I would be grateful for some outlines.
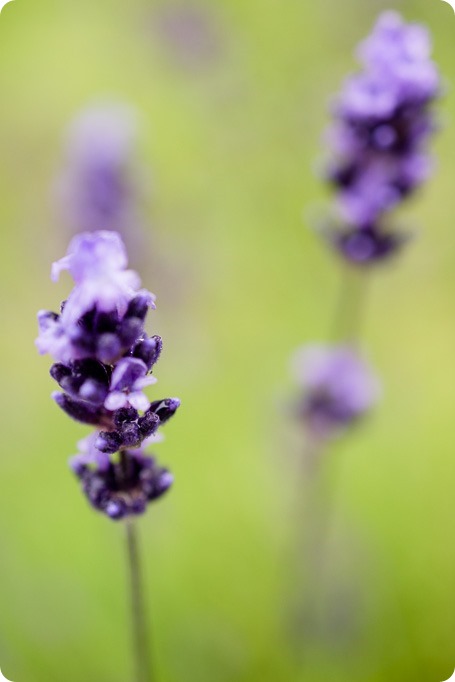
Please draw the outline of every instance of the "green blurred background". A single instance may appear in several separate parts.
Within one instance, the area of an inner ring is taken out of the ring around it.
[[[99,97],[114,97],[136,106],[142,118],[140,161],[151,170],[151,195],[145,209],[147,254],[142,253],[141,273],[144,284],[158,295],[158,310],[151,315],[150,331],[163,335],[166,346],[157,370],[155,396],[180,395],[183,405],[155,453],[176,473],[175,489],[140,521],[159,682],[437,682],[450,676],[455,666],[455,303],[455,94],[450,86],[455,68],[455,18],[450,7],[437,0],[395,2],[406,18],[426,22],[434,35],[436,56],[448,88],[439,109],[442,126],[436,144],[437,169],[433,180],[402,215],[418,229],[418,238],[391,267],[376,271],[370,286],[363,342],[384,383],[384,399],[370,421],[334,449],[326,466],[331,509],[322,588],[327,601],[325,627],[307,643],[305,669],[296,666],[285,627],[290,547],[306,522],[293,514],[299,440],[284,411],[294,388],[288,357],[301,343],[326,339],[340,283],[340,268],[309,227],[326,195],[316,173],[329,99],[353,64],[353,47],[370,29],[378,12],[391,6],[378,0],[217,0],[182,3],[139,0],[14,0],[0,14],[0,185],[2,312],[1,354],[3,454],[0,458],[0,668],[13,682],[131,681],[123,528],[90,510],[66,464],[88,429],[66,418],[50,400],[49,357],[39,358],[34,348],[36,309],[55,308],[71,287],[66,275],[57,286],[49,282],[50,263],[64,254],[70,233],[53,208],[52,187],[61,164],[63,135],[72,116]],[[190,37],[167,30],[169,15],[192,16]]]

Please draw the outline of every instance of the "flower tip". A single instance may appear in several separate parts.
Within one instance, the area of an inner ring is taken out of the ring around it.
[[[51,279],[53,282],[57,282],[59,278],[60,271],[61,271],[59,266],[57,262],[56,262],[52,264],[51,269]]]
[[[113,431],[111,432],[100,432],[95,441],[94,445],[96,449],[103,453],[109,454],[113,454],[118,451],[122,444],[122,440],[121,437],[117,431]]]
[[[48,311],[44,309],[40,309],[37,313],[37,319],[38,323],[47,318],[48,314]]]
[[[77,476],[81,476],[84,470],[85,466],[80,455],[75,455],[68,459],[68,464],[70,468]]]
[[[152,309],[156,309],[156,295],[146,289],[141,289],[138,291],[136,296],[143,298],[147,305]]]
[[[174,481],[174,475],[170,472],[168,471],[164,471],[161,476],[159,480],[159,488],[161,493],[165,492],[173,485]]]
[[[167,488],[171,486],[174,482],[175,478],[173,474],[171,472],[167,471],[162,475],[161,482],[164,488],[164,486]]]
[[[62,271],[70,268],[71,259],[70,255],[66,255],[57,261],[54,262],[51,267],[51,279],[53,282],[57,282]]]
[[[111,501],[106,505],[105,510],[106,514],[113,520],[119,520],[125,516],[125,510],[124,506],[121,502],[115,501]]]
[[[378,19],[378,23],[391,27],[395,27],[403,25],[403,19],[401,15],[397,10],[393,10],[389,9],[390,10],[384,10],[380,15]]]

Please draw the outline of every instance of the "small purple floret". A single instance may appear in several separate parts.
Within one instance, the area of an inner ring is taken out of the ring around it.
[[[155,378],[147,374],[147,367],[141,360],[131,357],[126,358],[122,358],[116,365],[112,375],[109,394],[104,402],[106,409],[114,411],[125,407],[129,405],[138,410],[144,411],[149,408],[150,402],[141,390],[150,384],[157,383]]]
[[[115,520],[144,513],[148,504],[162,496],[171,486],[173,482],[173,476],[165,469],[158,467],[154,458],[145,455],[140,449],[122,450],[117,461],[111,461],[108,456],[96,449],[96,440],[85,439],[81,444],[83,452],[70,461],[71,468],[80,480],[85,494],[92,506]]]

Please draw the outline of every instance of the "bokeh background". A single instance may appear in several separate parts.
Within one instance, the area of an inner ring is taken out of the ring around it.
[[[310,228],[327,194],[317,175],[328,104],[345,74],[354,68],[353,47],[370,29],[379,11],[391,6],[378,0],[204,0],[153,2],[145,0],[14,0],[0,14],[0,272],[2,296],[0,510],[0,667],[13,682],[124,682],[131,679],[123,528],[90,510],[66,464],[87,429],[65,417],[48,397],[55,386],[48,375],[49,357],[39,358],[34,347],[36,309],[55,308],[71,287],[66,275],[57,286],[49,282],[50,263],[63,254],[71,235],[71,218],[55,208],[55,181],[61,171],[65,130],[78,111],[103,98],[119,99],[137,109],[140,123],[138,162],[143,170],[142,243],[130,256],[159,302],[149,330],[164,337],[165,349],[157,369],[155,396],[180,395],[183,406],[155,452],[176,474],[175,488],[140,521],[159,682],[417,682],[437,682],[450,676],[455,666],[455,164],[455,17],[450,7],[438,0],[394,2],[407,18],[425,22],[433,32],[436,59],[446,80],[446,93],[438,108],[441,127],[434,149],[437,162],[434,179],[404,211],[401,218],[417,229],[417,239],[392,266],[377,271],[370,282],[362,341],[384,384],[384,399],[368,422],[327,454],[325,477],[331,507],[319,590],[324,596],[324,626],[307,638],[303,667],[296,663],[286,625],[290,550],[306,521],[294,512],[301,441],[285,412],[295,387],[288,359],[298,345],[328,337],[340,282],[340,267]]]

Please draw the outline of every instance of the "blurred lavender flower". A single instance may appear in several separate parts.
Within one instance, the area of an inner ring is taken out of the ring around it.
[[[362,417],[375,403],[378,399],[380,391],[378,381],[365,361],[350,346],[305,346],[295,354],[294,365],[294,373],[303,392],[297,406],[298,417],[307,427],[310,433],[318,437],[332,437]]]
[[[102,230],[107,229],[118,231],[129,241],[139,238],[140,230],[133,229],[139,225],[138,208],[141,202],[140,168],[136,158],[137,116],[134,109],[123,103],[101,103],[86,108],[74,120],[68,130],[64,165],[57,182],[57,196],[64,222],[71,221],[70,227],[73,232]]]
[[[429,106],[440,92],[440,79],[436,66],[430,59],[431,47],[429,35],[424,27],[414,24],[406,24],[396,12],[385,12],[379,19],[371,35],[358,48],[358,57],[364,68],[362,72],[349,78],[335,103],[334,112],[335,122],[328,135],[328,141],[336,157],[328,168],[327,177],[337,192],[336,207],[342,223],[341,228],[329,234],[330,239],[341,253],[351,262],[367,264],[387,258],[403,244],[404,236],[384,226],[383,219],[387,213],[415,191],[428,176],[431,170],[431,162],[426,149],[428,139],[436,126]]]
[[[176,397],[150,402],[142,391],[157,380],[150,374],[161,353],[162,342],[159,336],[149,337],[143,329],[149,307],[154,307],[154,296],[140,287],[139,275],[127,268],[127,255],[120,236],[110,231],[78,234],[72,241],[66,256],[52,266],[52,276],[54,281],[62,270],[68,269],[76,283],[60,314],[40,310],[38,317],[40,331],[36,344],[40,353],[50,353],[58,361],[51,368],[51,375],[64,392],[54,392],[53,397],[59,406],[72,418],[97,427],[95,434],[82,443],[82,456],[73,462],[73,467],[82,481],[86,494],[95,507],[104,511],[113,518],[144,511],[146,503],[162,494],[172,484],[170,474],[158,468],[140,449],[175,412],[181,403]],[[118,460],[109,458],[119,451]],[[132,496],[128,501],[125,496],[127,492]],[[120,496],[125,504],[120,505]]]
[[[222,45],[219,23],[215,14],[206,6],[185,3],[161,7],[155,14],[155,27],[158,37],[169,52],[171,57],[181,65],[187,68],[204,66],[215,62],[220,56]]]

